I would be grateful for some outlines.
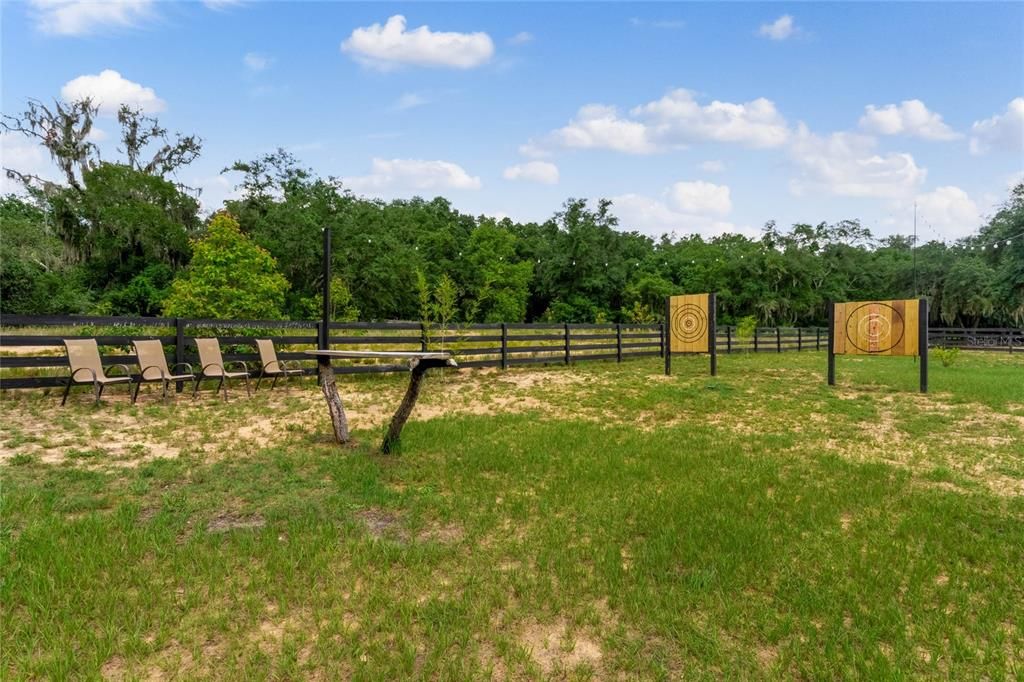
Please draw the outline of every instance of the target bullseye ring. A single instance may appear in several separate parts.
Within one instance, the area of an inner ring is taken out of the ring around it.
[[[883,303],[869,303],[857,307],[847,315],[846,324],[846,336],[849,343],[863,353],[883,353],[899,345],[902,341],[905,329],[905,323],[902,314],[890,305]],[[876,313],[871,313],[858,320],[858,313],[861,309],[872,305],[876,306],[881,310]],[[898,326],[898,335],[893,334],[893,326]],[[859,343],[866,343],[867,347],[862,347]]]
[[[708,321],[706,313],[700,306],[693,304],[683,304],[674,309],[671,322],[673,335],[679,340],[685,343],[691,343],[701,340],[708,331]]]

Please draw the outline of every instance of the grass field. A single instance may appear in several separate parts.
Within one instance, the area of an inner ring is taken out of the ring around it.
[[[916,366],[906,358],[838,359],[838,387],[824,385],[824,353],[723,356],[718,379],[706,376],[707,358],[674,358],[675,377],[665,378],[658,360],[537,370],[469,371],[432,377],[404,434],[402,455],[388,458],[372,452],[406,381],[400,376],[347,377],[340,382],[359,445],[344,451],[330,443],[327,411],[313,382],[248,398],[237,389],[226,404],[209,395],[164,406],[150,385],[135,408],[118,388],[96,409],[82,391],[62,410],[57,393],[23,392],[3,397],[1,646],[2,678],[477,679],[904,678],[1006,679],[1024,677],[1024,357],[966,352],[950,369],[934,363],[929,396],[916,394]]]

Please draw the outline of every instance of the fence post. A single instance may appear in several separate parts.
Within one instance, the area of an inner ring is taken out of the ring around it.
[[[727,326],[726,328],[727,338],[727,353],[731,355],[732,347],[732,342],[731,327]]]
[[[501,323],[501,370],[508,370],[508,328],[507,323]]]
[[[428,335],[427,324],[425,321],[421,321],[420,325],[421,337],[421,352],[428,352]]]
[[[175,349],[175,364],[185,363],[184,356],[184,321],[180,318],[175,318],[175,328],[176,332]],[[184,388],[184,381],[176,381],[176,392],[181,393]]]
[[[776,340],[777,352],[780,353],[782,352],[781,345],[781,336],[780,327],[777,326],[775,329],[776,333]]]
[[[755,325],[755,331],[753,341],[754,339],[754,351],[755,353],[759,351],[759,330]]]
[[[659,355],[664,358],[666,351],[666,325],[663,323],[659,323],[659,340],[660,342]]]
[[[798,334],[798,352],[802,351],[802,328],[797,328]]]
[[[569,323],[564,323],[564,360],[566,365],[570,364],[571,357],[570,342],[570,327]]]
[[[815,349],[816,351],[820,351],[820,335],[821,330],[820,326],[815,328],[816,332],[816,342]]]
[[[618,363],[622,363],[622,326],[620,322],[616,326],[616,358]]]
[[[316,323],[318,346],[323,346],[323,348],[329,348],[329,346],[324,342],[323,321],[317,321]],[[320,386],[321,384],[321,376],[318,370],[316,374],[317,378],[317,385]]]

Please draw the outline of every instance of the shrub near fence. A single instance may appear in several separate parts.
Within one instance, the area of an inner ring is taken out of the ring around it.
[[[104,365],[122,363],[134,366],[137,358],[130,352],[132,339],[157,339],[163,343],[169,363],[197,362],[194,338],[216,336],[222,342],[225,360],[241,360],[257,371],[259,357],[255,348],[255,338],[273,338],[280,359],[299,361],[307,373],[315,374],[315,361],[302,351],[316,348],[320,322],[310,321],[270,321],[124,317],[54,316],[5,316],[0,322],[0,389],[61,386],[67,375],[63,338],[97,338]],[[662,324],[565,324],[525,323],[453,325],[447,329],[415,322],[355,322],[330,324],[330,344],[334,348],[386,350],[452,350],[462,368],[497,367],[504,369],[531,364],[568,364],[572,362],[624,360],[663,355],[665,342]],[[718,353],[826,350],[828,330],[820,327],[798,328],[758,328],[752,338],[739,338],[735,327],[719,326],[716,340]],[[978,349],[1024,350],[1024,330],[1002,329],[931,329],[930,345]],[[337,366],[336,373],[347,374],[407,371],[407,364],[379,364],[372,361],[353,361]]]

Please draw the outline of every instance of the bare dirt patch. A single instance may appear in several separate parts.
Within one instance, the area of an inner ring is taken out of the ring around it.
[[[363,524],[371,537],[378,540],[392,539],[404,542],[408,540],[408,531],[404,528],[400,514],[396,512],[375,507],[355,512],[354,516]]]
[[[571,671],[583,665],[595,668],[601,663],[602,651],[598,644],[581,633],[570,635],[567,623],[564,619],[559,619],[549,624],[532,623],[522,629],[519,639],[520,645],[524,648],[545,675],[559,669]]]
[[[265,519],[259,514],[244,515],[231,512],[224,512],[212,518],[207,524],[206,528],[207,532],[215,534],[225,533],[237,530],[250,530],[262,528],[266,525]]]

